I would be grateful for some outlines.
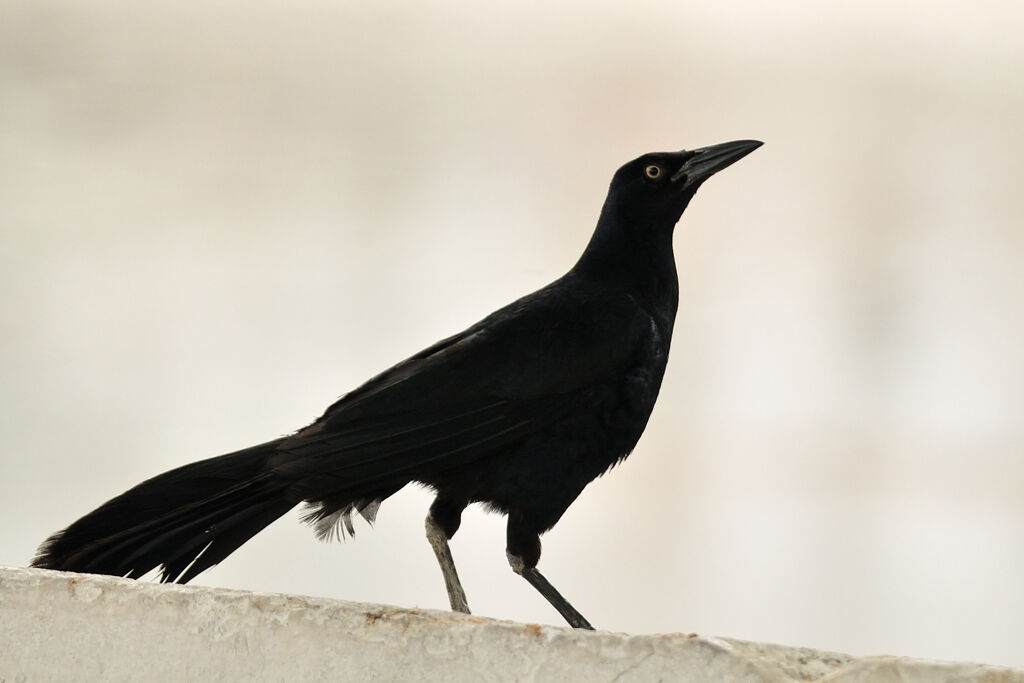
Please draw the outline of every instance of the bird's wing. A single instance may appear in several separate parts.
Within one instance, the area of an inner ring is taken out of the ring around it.
[[[295,482],[306,499],[358,483],[362,487],[386,487],[492,454],[535,433],[569,411],[580,392],[623,376],[650,347],[658,344],[659,333],[652,317],[628,296],[575,297],[542,290],[499,311],[465,331],[436,344],[384,372],[333,404],[319,420],[284,441],[273,461],[274,470]]]

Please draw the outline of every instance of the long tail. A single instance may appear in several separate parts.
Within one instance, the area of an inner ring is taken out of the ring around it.
[[[267,466],[268,457],[282,440],[276,440],[236,452],[190,464],[159,475],[136,486],[51,536],[41,545],[32,563],[34,567],[137,578],[160,566],[160,580],[184,583],[221,561],[265,527],[295,506],[297,502],[286,497],[287,486]]]

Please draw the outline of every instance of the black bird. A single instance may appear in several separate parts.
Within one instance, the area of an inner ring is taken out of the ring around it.
[[[304,501],[310,508],[306,517],[321,539],[353,532],[352,513],[372,521],[381,502],[413,481],[437,492],[426,520],[427,535],[440,564],[453,611],[470,612],[448,546],[469,503],[480,503],[507,516],[507,556],[512,569],[530,582],[574,628],[593,628],[536,569],[541,553],[540,535],[553,527],[586,485],[630,454],[648,422],[665,370],[678,300],[678,285],[672,246],[673,228],[702,182],[763,144],[749,139],[688,151],[646,154],[616,171],[592,238],[576,264],[564,276],[381,373],[330,406],[318,420],[293,434],[236,452],[185,465],[141,483],[46,539],[32,562],[34,567],[137,578],[159,566],[161,581],[186,582],[223,559],[280,516]]]

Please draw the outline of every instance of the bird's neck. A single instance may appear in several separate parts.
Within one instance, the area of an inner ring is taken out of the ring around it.
[[[612,219],[603,213],[594,234],[573,270],[578,275],[606,287],[621,289],[637,296],[664,317],[669,325],[674,320],[678,299],[678,282],[672,244],[672,230],[661,227],[630,225],[620,218]]]

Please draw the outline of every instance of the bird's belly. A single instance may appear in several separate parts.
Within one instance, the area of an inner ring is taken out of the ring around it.
[[[561,418],[507,450],[482,459],[429,483],[441,493],[456,491],[468,496],[470,502],[479,502],[506,514],[514,510],[530,518],[538,531],[545,531],[553,526],[588,483],[625,458],[637,443],[646,425],[657,395],[657,386],[648,378],[625,376],[614,384],[600,385],[566,398],[573,405]]]

